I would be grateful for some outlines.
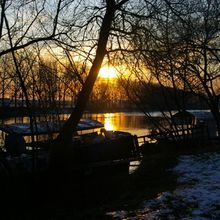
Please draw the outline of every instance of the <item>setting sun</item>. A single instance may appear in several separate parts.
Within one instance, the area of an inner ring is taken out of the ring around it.
[[[104,66],[106,67],[102,67],[99,72],[99,77],[104,78],[117,78],[117,76],[116,69],[113,67],[108,67]]]

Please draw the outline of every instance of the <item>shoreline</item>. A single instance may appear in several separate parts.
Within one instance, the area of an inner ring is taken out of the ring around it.
[[[28,109],[25,107],[16,107],[0,106],[0,119],[5,119],[13,117],[28,117]],[[35,116],[39,116],[47,114],[51,115],[60,114],[71,114],[73,109],[73,108],[60,108],[53,107],[55,108],[35,108],[31,109]],[[84,113],[85,114],[96,114],[115,113],[141,113],[144,115],[140,110],[136,109],[130,109],[118,108],[116,109],[108,109],[100,110],[86,109]],[[189,110],[202,111],[206,111],[209,109],[186,109]],[[159,112],[161,111],[156,109],[152,109],[147,112]],[[173,109],[172,111],[178,111],[174,109]],[[162,111],[166,111],[165,109]]]
[[[31,179],[18,180],[18,178],[11,183],[11,187],[16,187],[12,190],[21,189],[17,194],[11,195],[5,203],[4,207],[6,219],[31,219],[31,216],[36,215],[36,219],[94,219],[113,219],[106,213],[116,210],[120,210],[124,209],[129,210],[133,210],[139,207],[142,202],[147,199],[151,199],[159,193],[172,188],[175,188],[175,177],[166,170],[176,163],[174,155],[157,154],[152,155],[146,156],[142,162],[138,170],[134,173],[129,175],[118,173],[112,175],[110,174],[87,177],[76,177],[57,179],[52,180],[48,178],[48,173],[38,179],[29,180]],[[7,207],[13,208],[16,211],[12,213]],[[24,197],[19,198],[19,195]]]
[[[36,219],[55,220],[61,219],[65,220],[74,219],[108,219],[115,219],[113,215],[114,211],[123,210],[133,213],[146,201],[151,199],[163,192],[176,190],[177,184],[177,177],[169,170],[178,164],[178,159],[179,155],[196,154],[213,151],[214,152],[219,151],[219,142],[211,142],[211,141],[200,147],[185,148],[174,152],[172,148],[163,148],[166,150],[145,155],[138,169],[133,174],[127,175],[119,173],[112,175],[108,173],[105,175],[89,176],[91,177],[74,176],[66,178],[60,178],[50,179],[48,173],[38,178],[32,179],[27,178],[23,180],[15,179],[11,179],[10,186],[14,188],[10,195],[4,203],[3,207],[5,219],[32,219],[33,215]],[[9,211],[13,208],[14,212]],[[15,189],[20,190],[18,193]],[[13,195],[13,191],[17,193]]]

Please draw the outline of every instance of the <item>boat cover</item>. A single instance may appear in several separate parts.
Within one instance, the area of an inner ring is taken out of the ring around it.
[[[33,130],[35,135],[44,134],[58,133],[60,129],[63,125],[65,121],[61,121],[59,122],[38,122],[35,124],[34,125]],[[4,124],[0,125],[0,130],[7,133],[14,133],[19,134],[23,136],[26,136],[31,135],[30,123],[16,123],[14,124]],[[81,119],[77,126],[77,129],[75,130],[79,131],[93,129],[104,127],[105,126],[101,123],[97,121],[90,119]]]

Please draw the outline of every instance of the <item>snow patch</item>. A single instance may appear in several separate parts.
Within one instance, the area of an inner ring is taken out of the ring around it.
[[[178,175],[176,191],[168,192],[164,192],[160,194],[155,198],[151,200],[145,201],[140,209],[132,211],[116,211],[107,214],[118,219],[124,219],[128,220],[143,219],[151,220],[162,219],[200,220],[213,219],[220,219],[220,153],[212,152],[210,153],[205,153],[198,155],[194,155],[180,156],[178,165],[170,170]]]

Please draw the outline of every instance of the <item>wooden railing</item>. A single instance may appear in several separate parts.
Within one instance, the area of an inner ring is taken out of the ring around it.
[[[191,139],[202,138],[200,139],[208,138],[209,136],[209,134],[207,126],[202,125],[200,126],[195,126],[186,128],[170,130],[166,131],[160,132],[155,133],[137,137],[137,141],[139,146],[146,143],[151,142],[154,140],[156,141],[164,139],[171,139],[175,140],[186,139]]]

